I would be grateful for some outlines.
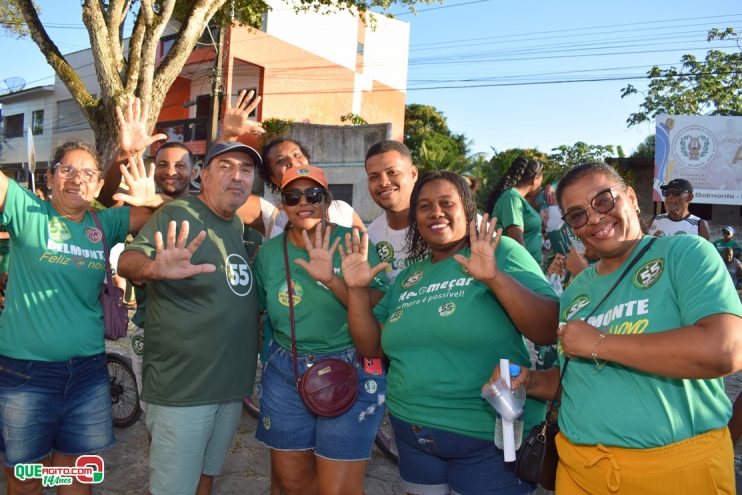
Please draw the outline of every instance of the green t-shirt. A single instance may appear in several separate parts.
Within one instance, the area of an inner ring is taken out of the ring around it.
[[[732,238],[728,242],[723,239],[718,239],[713,241],[713,244],[716,248],[720,255],[725,248],[732,248],[735,257],[739,255],[742,250],[742,248],[736,240]]]
[[[239,400],[252,391],[257,359],[258,315],[257,292],[242,237],[243,225],[238,217],[226,220],[216,215],[197,196],[174,200],[156,212],[132,243],[126,246],[125,251],[136,250],[154,259],[154,235],[157,230],[165,237],[169,222],[175,220],[179,228],[184,219],[190,224],[188,243],[204,229],[207,233],[203,243],[192,256],[191,263],[196,265],[210,263],[216,266],[215,272],[199,274],[182,280],[161,280],[149,282],[147,286],[146,323],[146,342],[143,361],[143,399],[150,403],[173,406],[191,406]]]
[[[288,244],[288,256],[294,295],[294,314],[297,352],[301,354],[308,353],[323,354],[336,352],[353,346],[353,342],[348,330],[347,309],[328,288],[314,279],[301,267],[293,262],[297,259],[309,260],[308,251],[295,247],[289,240]],[[291,331],[287,288],[283,248],[283,239],[287,234],[283,233],[262,245],[256,260],[255,269],[261,306],[267,310],[275,341],[285,349],[291,349]],[[330,245],[339,237],[343,239],[345,234],[352,231],[348,228],[336,226],[331,234]],[[382,291],[386,290],[385,276],[382,274],[373,280],[370,287]],[[370,243],[368,251],[369,262],[373,267],[380,262],[374,246]],[[336,250],[333,260],[334,272],[342,277],[340,253]]]
[[[726,425],[731,415],[731,405],[725,393],[722,379],[679,379],[655,375],[613,363],[608,363],[598,371],[593,359],[571,359],[563,383],[564,388],[559,418],[561,430],[572,442],[578,444],[615,446],[631,448],[650,448],[668,445]],[[704,317],[721,313],[742,315],[742,306],[725,267],[712,245],[699,236],[670,236],[657,239],[588,322],[602,331],[617,334],[640,334],[667,331],[694,324]],[[560,321],[587,317],[623,271],[630,259],[610,275],[600,276],[593,266],[583,271],[564,292],[561,298]],[[634,253],[650,239],[646,236]]]
[[[429,257],[402,270],[374,311],[377,320],[384,325],[382,333],[382,348],[391,361],[387,379],[387,404],[392,414],[408,423],[427,426],[485,440],[493,440],[495,411],[481,396],[481,387],[489,378],[500,358],[507,358],[523,366],[531,366],[525,341],[492,292],[483,284],[473,278],[451,257],[434,264]],[[556,300],[555,295],[532,257],[514,240],[503,236],[496,252],[497,267],[527,287]],[[459,252],[468,257],[471,251],[468,247]]]
[[[104,351],[104,330],[99,295],[105,272],[105,259],[101,233],[88,212],[80,223],[63,218],[49,202],[45,202],[10,179],[3,212],[0,218],[11,235],[10,244],[13,255],[10,259],[9,278],[6,294],[5,308],[0,319],[0,354],[18,359],[45,361],[63,361],[71,358],[94,355]],[[129,229],[129,207],[102,210],[97,214],[110,247],[124,240]]]
[[[497,217],[497,227],[503,229],[504,234],[509,226],[515,226],[520,227],[523,231],[525,246],[528,251],[539,264],[542,258],[542,239],[541,230],[542,220],[540,214],[535,210],[531,206],[519,192],[515,188],[511,188],[504,191],[496,203],[492,215]]]

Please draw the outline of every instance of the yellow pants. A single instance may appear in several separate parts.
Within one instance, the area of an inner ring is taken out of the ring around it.
[[[735,495],[734,457],[730,434],[727,427],[715,430],[663,447],[648,449],[632,449],[615,447],[575,445],[560,433],[556,438],[559,460],[556,482],[556,495],[597,495],[601,494],[640,495],[673,495],[684,494],[693,495],[722,494]]]

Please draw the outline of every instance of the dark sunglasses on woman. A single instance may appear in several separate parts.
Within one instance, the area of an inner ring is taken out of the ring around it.
[[[318,204],[324,201],[326,190],[320,187],[313,187],[315,188],[310,188],[303,191],[298,189],[289,189],[281,192],[283,203],[288,206],[295,206],[299,204],[303,195],[305,197],[308,204]]]

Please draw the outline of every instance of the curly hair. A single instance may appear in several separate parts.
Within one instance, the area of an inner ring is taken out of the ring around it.
[[[54,164],[60,163],[63,157],[69,152],[79,150],[87,152],[93,159],[98,170],[102,170],[100,165],[101,159],[96,149],[93,145],[86,142],[75,140],[62,143],[54,151],[52,160]]]
[[[465,180],[458,174],[448,171],[432,171],[424,174],[419,178],[414,187],[411,196],[409,214],[408,218],[409,226],[406,238],[406,246],[409,253],[408,257],[411,259],[418,259],[427,255],[430,251],[430,247],[420,234],[419,232],[416,214],[417,206],[422,188],[429,182],[436,180],[445,180],[453,184],[457,189],[465,211],[467,225],[477,217],[475,196]],[[466,240],[468,245],[468,234]]]
[[[531,183],[536,178],[543,173],[543,166],[539,161],[521,156],[514,159],[509,168],[496,184],[492,190],[487,201],[485,211],[492,212],[498,200],[504,191],[513,187]]]
[[[296,140],[288,138],[276,138],[265,144],[262,149],[263,162],[259,164],[258,169],[259,174],[266,184],[268,184],[272,191],[275,193],[280,191],[280,186],[273,183],[271,179],[271,165],[269,162],[269,153],[272,148],[282,143],[287,142],[294,143],[298,147],[302,154],[306,157],[307,161],[311,160],[310,154],[307,148],[300,142]]]

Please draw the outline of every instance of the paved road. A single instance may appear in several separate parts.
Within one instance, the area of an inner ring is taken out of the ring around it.
[[[256,420],[243,412],[236,439],[227,459],[223,472],[215,481],[213,495],[261,495],[269,493],[270,476],[268,450],[255,441]],[[147,448],[148,442],[146,428],[141,418],[136,424],[127,429],[115,429],[117,444],[102,455],[105,463],[105,480],[93,490],[96,495],[133,495],[148,494],[148,455]],[[403,493],[396,466],[374,448],[372,459],[368,466],[365,485],[366,495],[397,495]],[[5,494],[5,484],[3,478],[0,493]],[[48,489],[43,494],[54,494],[54,490]]]

